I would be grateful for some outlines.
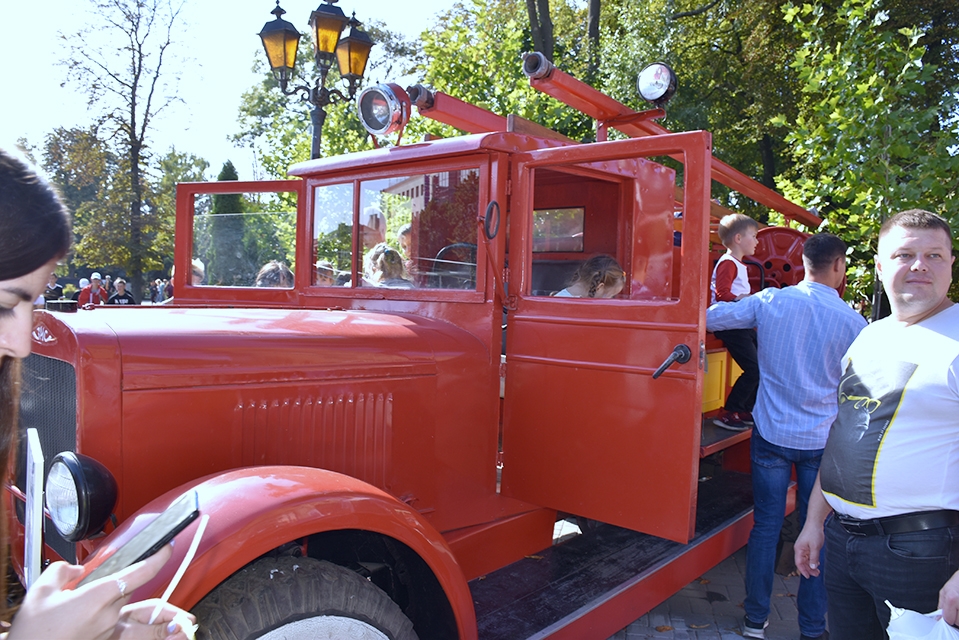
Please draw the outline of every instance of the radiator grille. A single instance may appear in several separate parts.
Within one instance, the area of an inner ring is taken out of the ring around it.
[[[391,479],[392,421],[392,393],[359,393],[325,397],[299,397],[295,398],[246,400],[235,409],[242,435],[242,465],[286,464],[318,467],[349,475],[386,490]]]
[[[37,428],[44,457],[44,479],[55,455],[63,451],[76,451],[77,408],[76,395],[76,372],[71,364],[36,354],[32,354],[22,361],[22,378],[19,413],[19,438],[16,483],[21,490],[25,490],[26,428]],[[52,523],[46,522],[44,535],[46,543],[65,559],[72,562],[76,559],[74,545],[60,537]],[[18,518],[23,522],[22,503],[18,507]]]

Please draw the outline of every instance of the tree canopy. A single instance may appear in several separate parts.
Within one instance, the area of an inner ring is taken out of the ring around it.
[[[746,4],[732,0],[552,0],[462,0],[445,12],[413,42],[377,23],[365,27],[376,43],[365,82],[416,81],[502,115],[517,114],[580,141],[593,140],[595,123],[581,113],[531,88],[521,72],[521,54],[536,49],[548,52],[557,66],[635,109],[646,108],[634,91],[636,74],[647,63],[661,59],[674,67],[681,83],[664,122],[671,130],[710,129],[716,156],[823,216],[827,226],[853,245],[852,295],[863,297],[871,282],[871,258],[876,230],[883,217],[897,209],[920,206],[936,211],[958,226],[956,187],[959,107],[959,5],[945,0],[831,0],[825,3],[781,5],[781,0],[760,0]],[[97,263],[108,258],[131,274],[168,265],[172,249],[172,178],[203,176],[205,161],[174,150],[162,157],[153,153],[149,138],[152,119],[175,95],[164,88],[179,5],[172,0],[93,0],[97,11],[118,34],[116,51],[93,51],[74,37],[67,63],[101,115],[90,129],[54,130],[43,147],[43,158],[77,215],[77,258]],[[252,63],[263,79],[243,96],[235,143],[254,148],[265,177],[285,177],[289,164],[309,158],[309,105],[282,94],[260,55]],[[373,147],[354,114],[352,100],[330,105],[323,135],[324,156]],[[416,142],[423,134],[456,135],[450,127],[413,115],[402,142]],[[713,192],[726,205],[766,222],[769,210],[719,187]],[[309,35],[305,34],[298,56],[296,85],[311,82],[315,74]],[[245,198],[247,215],[265,205]],[[116,66],[115,54],[134,61],[133,67]],[[326,86],[340,85],[334,68]]]
[[[788,4],[785,9],[785,20],[794,25],[803,42],[791,65],[797,73],[803,98],[786,139],[795,162],[795,172],[778,180],[786,195],[807,207],[816,207],[825,221],[825,228],[843,237],[854,250],[853,283],[857,297],[865,297],[872,283],[871,259],[882,220],[899,211],[914,208],[930,209],[946,218],[954,229],[959,229],[959,196],[956,178],[959,173],[959,129],[955,81],[944,95],[929,96],[929,91],[937,86],[937,67],[923,62],[922,32],[914,27],[886,28],[891,15],[874,0],[845,0],[833,16],[818,6]],[[782,127],[790,121],[784,115],[776,118]]]
[[[62,37],[70,53],[63,63],[68,69],[67,79],[87,94],[89,105],[98,110],[97,127],[115,147],[114,152],[123,171],[114,171],[100,192],[103,199],[94,210],[76,209],[77,227],[84,232],[77,245],[77,252],[101,263],[121,265],[130,277],[132,294],[139,297],[144,287],[143,275],[146,270],[163,266],[161,247],[155,243],[163,236],[159,230],[158,213],[149,207],[146,168],[150,159],[149,142],[154,118],[176,98],[174,74],[169,65],[170,50],[182,3],[171,0],[96,0],[92,3],[99,18],[96,29],[107,31],[114,47],[91,45],[88,36],[94,26],[85,24],[74,34]]]

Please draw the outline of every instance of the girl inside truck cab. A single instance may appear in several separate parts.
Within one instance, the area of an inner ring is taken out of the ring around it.
[[[0,148],[0,466],[11,470],[18,435],[16,414],[19,386],[19,360],[30,354],[33,327],[33,302],[42,291],[49,275],[69,249],[72,237],[68,213],[54,190],[25,163]],[[53,563],[41,574],[27,592],[6,634],[0,636],[8,639],[69,637],[83,640],[111,636],[127,638],[187,638],[179,626],[171,622],[180,609],[166,604],[154,625],[146,624],[157,601],[128,604],[131,593],[155,576],[171,556],[169,545],[149,559],[72,591],[63,587],[83,573],[83,568],[62,562]],[[6,576],[8,539],[4,499],[0,511],[0,575]],[[6,609],[6,580],[0,582],[0,619],[8,620],[12,612]]]
[[[585,261],[577,270],[566,288],[554,294],[557,297],[613,298],[621,292],[625,284],[625,271],[613,257],[604,254],[600,254]]]

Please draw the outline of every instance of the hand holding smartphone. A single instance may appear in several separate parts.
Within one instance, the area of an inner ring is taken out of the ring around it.
[[[103,577],[108,576],[151,556],[168,543],[199,516],[198,493],[192,489],[178,499],[111,555],[93,561],[84,565],[85,573],[76,581],[65,586],[69,589],[73,589]]]

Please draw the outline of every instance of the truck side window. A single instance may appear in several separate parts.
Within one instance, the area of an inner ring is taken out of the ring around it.
[[[360,286],[377,286],[397,288],[476,289],[476,253],[477,231],[476,220],[479,204],[479,170],[467,169],[376,179],[361,182],[360,205],[364,277]]]
[[[354,188],[352,183],[318,186],[314,189],[313,198],[314,248],[314,265],[313,284],[317,286],[341,286],[349,283],[352,265],[353,203]]]
[[[586,260],[597,255],[612,255],[628,272],[628,261],[623,258],[619,239],[624,230],[621,220],[627,215],[623,205],[627,201],[622,177],[616,173],[610,174],[605,166],[588,164],[538,168],[533,171],[534,207],[530,237],[531,241],[532,265],[529,293],[534,296],[552,296],[569,286],[575,273]]]
[[[254,287],[259,273],[267,265],[282,264],[283,276],[280,284],[272,286],[292,287],[292,271],[295,267],[296,206],[281,194],[238,193],[213,195],[209,200],[197,198],[193,223],[193,255],[206,266],[202,286],[235,287]]]
[[[535,209],[533,215],[532,241],[533,239],[532,295],[552,295],[566,287],[572,276],[583,260],[585,207],[577,206],[549,209]],[[573,259],[565,255],[570,253],[581,254]]]
[[[533,214],[533,253],[561,252],[584,252],[584,246],[583,237],[584,229],[585,207],[567,207],[554,209],[536,209]]]
[[[625,272],[626,286],[616,297],[623,299],[665,299],[676,297],[681,263],[678,259],[678,247],[674,247],[674,231],[681,230],[682,219],[674,217],[675,194],[678,188],[674,172],[645,158],[611,163],[573,163],[536,168],[532,172],[534,210],[529,238],[532,267],[528,293],[533,296],[550,296],[568,286],[574,273],[585,260],[598,255],[613,256]]]

